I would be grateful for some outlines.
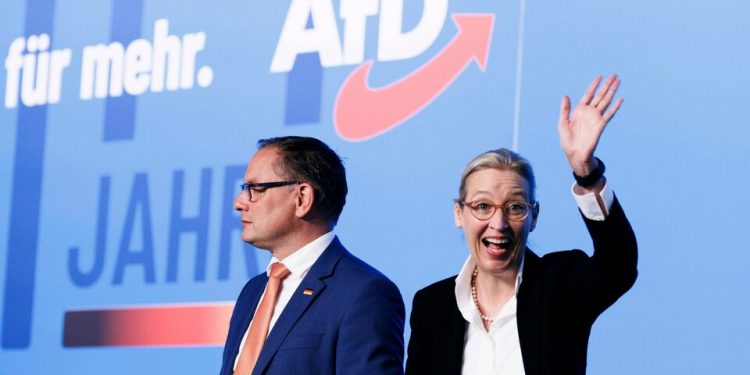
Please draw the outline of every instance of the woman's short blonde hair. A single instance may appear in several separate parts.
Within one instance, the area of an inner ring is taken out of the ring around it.
[[[517,173],[527,181],[529,188],[529,197],[530,203],[536,202],[535,195],[535,180],[533,170],[529,162],[517,153],[505,148],[492,150],[482,153],[470,161],[464,169],[461,175],[458,200],[461,201],[466,199],[466,184],[469,176],[475,172],[486,169],[511,170]]]

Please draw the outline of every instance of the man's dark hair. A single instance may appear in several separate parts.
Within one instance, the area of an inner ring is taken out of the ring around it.
[[[275,172],[284,178],[290,180],[296,180],[309,183],[313,187],[315,194],[315,199],[312,209],[313,217],[320,217],[332,225],[336,224],[345,204],[346,196],[348,191],[344,166],[340,157],[322,141],[310,137],[287,136],[259,140],[258,145],[259,150],[269,147],[277,149],[281,156],[281,163],[275,166]]]

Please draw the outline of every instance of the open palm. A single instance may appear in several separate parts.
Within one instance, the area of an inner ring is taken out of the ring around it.
[[[621,106],[623,100],[619,99],[610,107],[613,98],[619,86],[620,82],[616,75],[610,75],[597,93],[597,88],[602,80],[602,76],[597,76],[588,88],[571,114],[570,109],[571,105],[568,97],[564,96],[561,105],[558,127],[560,139],[560,144],[574,172],[580,176],[586,176],[596,167],[593,156],[595,150],[602,133],[607,124]]]

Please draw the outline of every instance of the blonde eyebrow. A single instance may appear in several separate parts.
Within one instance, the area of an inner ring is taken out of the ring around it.
[[[519,189],[511,192],[510,195],[514,197],[520,197],[525,198],[528,196],[528,192],[524,191],[523,189]],[[476,196],[482,194],[487,194],[492,195],[492,192],[483,190],[479,190],[479,191],[474,192],[473,196]]]

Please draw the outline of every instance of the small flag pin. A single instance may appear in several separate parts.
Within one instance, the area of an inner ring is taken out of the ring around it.
[[[313,294],[313,289],[304,289],[303,293],[304,295],[308,295],[308,296]]]

